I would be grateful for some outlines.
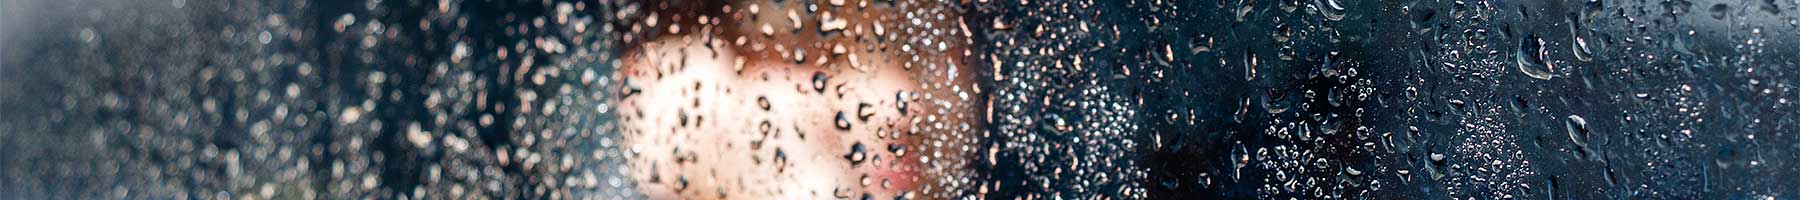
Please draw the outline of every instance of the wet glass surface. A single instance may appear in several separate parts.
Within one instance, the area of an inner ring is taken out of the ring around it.
[[[1800,194],[1796,179],[1799,85],[1800,18],[1798,1],[1614,0],[1534,1],[1407,0],[1032,1],[779,0],[332,0],[268,1],[208,0],[0,0],[0,199],[1216,199],[1781,199]]]

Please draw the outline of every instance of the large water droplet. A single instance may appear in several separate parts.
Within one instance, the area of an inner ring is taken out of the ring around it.
[[[1553,76],[1554,66],[1545,60],[1547,56],[1547,50],[1544,45],[1544,41],[1534,34],[1528,34],[1519,42],[1517,51],[1515,54],[1515,60],[1521,72],[1532,78],[1543,80],[1550,80]]]
[[[1238,3],[1237,8],[1235,12],[1237,21],[1245,21],[1249,13],[1254,10],[1255,1],[1249,0],[1239,0]]]
[[[1265,93],[1266,95],[1261,99],[1262,108],[1269,114],[1277,114],[1282,113],[1289,109],[1286,98],[1287,93],[1274,89],[1270,89]]]
[[[1601,15],[1605,10],[1605,2],[1601,0],[1588,0],[1585,2],[1586,8],[1586,12],[1584,15],[1583,19],[1590,19],[1597,16]]]
[[[1578,37],[1576,37],[1573,45],[1575,57],[1579,60],[1584,61],[1591,61],[1593,56],[1593,50],[1585,39]]]
[[[1716,4],[1710,7],[1709,10],[1711,13],[1712,18],[1722,20],[1726,18],[1730,12],[1730,6],[1725,4],[1721,3],[1720,4]]]
[[[1338,21],[1343,19],[1346,15],[1346,10],[1341,3],[1336,0],[1315,0],[1315,4],[1319,1],[1323,1],[1323,3],[1319,5],[1319,9],[1322,15],[1327,19],[1333,21]]]
[[[1583,147],[1587,147],[1587,140],[1589,132],[1585,119],[1577,115],[1569,115],[1566,124],[1567,133],[1572,142],[1578,146]]]
[[[1583,37],[1581,30],[1579,30],[1579,26],[1571,26],[1571,33],[1573,40],[1572,45],[1572,52],[1577,60],[1584,61],[1592,61],[1598,46],[1591,46],[1587,39]],[[1579,20],[1571,20],[1575,22]]]

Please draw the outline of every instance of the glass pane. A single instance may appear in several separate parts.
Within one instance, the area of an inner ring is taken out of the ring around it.
[[[1782,199],[1800,192],[1795,183],[1796,115],[1798,1],[1661,0],[1657,1],[1327,0],[1114,1],[1000,0],[337,0],[0,0],[0,153],[0,199],[1338,199]]]

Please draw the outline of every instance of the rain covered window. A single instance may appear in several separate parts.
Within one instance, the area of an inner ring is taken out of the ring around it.
[[[1800,1],[1786,0],[1372,0],[734,0],[0,0],[0,199],[1789,199],[1800,197],[1800,153],[1800,85]]]

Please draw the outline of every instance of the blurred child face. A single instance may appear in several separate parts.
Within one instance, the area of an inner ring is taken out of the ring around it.
[[[624,80],[627,96],[620,101],[625,144],[631,155],[630,170],[642,191],[654,198],[715,199],[829,199],[871,196],[875,198],[920,197],[920,193],[946,189],[932,186],[961,171],[963,135],[979,131],[972,101],[974,82],[969,67],[962,67],[964,35],[957,34],[958,16],[950,15],[922,23],[907,24],[900,15],[937,5],[910,5],[908,11],[889,3],[863,0],[834,0],[811,3],[792,0],[780,3],[759,1],[706,5],[648,13],[640,31],[660,33],[641,40],[625,55]],[[908,43],[929,37],[924,46]],[[658,6],[685,6],[669,3]]]

